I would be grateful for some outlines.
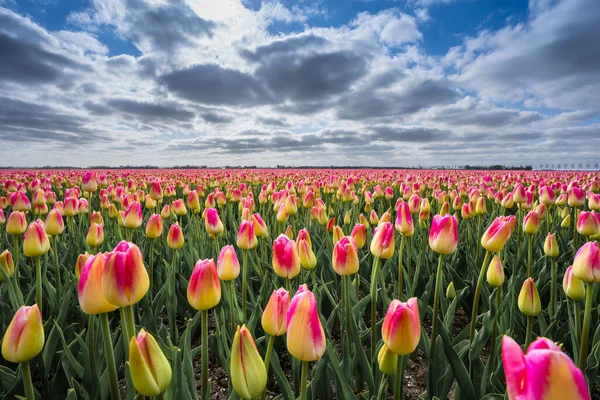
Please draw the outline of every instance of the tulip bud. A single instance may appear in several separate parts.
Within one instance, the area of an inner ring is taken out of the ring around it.
[[[7,248],[0,255],[0,266],[3,270],[4,272],[7,276],[9,278],[13,275],[14,271],[14,264],[13,262],[12,255]],[[4,279],[4,274],[0,274],[0,282],[4,282],[5,278]]]
[[[232,345],[230,366],[231,382],[236,393],[242,398],[248,400],[256,398],[262,394],[265,389],[267,381],[266,367],[257,349],[251,334],[244,324],[241,328],[238,326]]]
[[[384,259],[388,259],[392,257],[394,253],[395,242],[394,237],[394,226],[388,222],[376,227],[374,231],[374,235],[370,245],[370,250],[373,255],[380,258]]]
[[[313,251],[309,242],[310,238],[309,236],[308,240],[304,239],[298,239],[297,244],[300,260],[301,266],[306,269],[311,270],[315,268],[317,263],[316,257]]]
[[[187,297],[189,304],[197,310],[207,310],[213,308],[220,302],[221,296],[221,288],[219,279],[215,264],[211,258],[204,260],[198,260],[195,266],[189,281],[187,292]]]
[[[86,243],[91,247],[96,247],[100,245],[104,241],[103,225],[101,224],[92,223],[92,224],[88,230],[86,238]]]
[[[359,268],[358,250],[356,244],[351,236],[344,236],[335,244],[333,252],[332,261],[333,267],[336,273],[342,276],[350,275],[356,273]]]
[[[477,201],[475,210],[478,216],[479,215],[485,215],[487,211],[486,206],[485,198],[481,197],[480,197]]]
[[[42,351],[45,341],[44,330],[40,311],[36,303],[34,306],[21,306],[16,312],[5,333],[2,344],[2,355],[7,361],[15,363],[20,363],[28,361],[34,358]]]
[[[400,300],[393,300],[390,304],[384,319],[382,327],[382,337],[385,344],[391,351],[399,355],[407,355],[413,352],[416,348],[420,339],[420,323],[417,299],[413,297],[403,304]]]
[[[218,211],[214,208],[206,208],[204,217],[205,221],[205,227],[207,232],[211,235],[220,235],[224,232],[224,227],[219,217]]]
[[[520,346],[508,336],[504,336],[502,342],[502,358],[506,381],[508,398],[512,400],[521,399],[551,399],[590,400],[588,389],[583,373],[576,367],[571,359],[553,342],[546,338],[539,338],[529,345],[525,355]]]
[[[548,233],[544,243],[544,252],[546,256],[550,258],[554,258],[558,257],[559,253],[559,250],[555,234],[551,233]]]
[[[364,225],[359,223],[357,223],[353,229],[351,235],[355,242],[358,249],[362,249],[364,247],[366,240],[366,229]]]
[[[301,361],[316,361],[322,357],[326,348],[326,340],[324,331],[319,318],[315,296],[308,288],[306,284],[302,284],[298,289],[290,304],[286,324],[287,336],[286,334],[288,352],[293,356]]]
[[[571,223],[571,217],[572,216],[568,215],[561,221],[561,228],[569,228]]]
[[[581,247],[576,253],[573,264],[573,274],[582,281],[591,283],[594,282],[600,282],[600,252],[597,242],[588,242]]]
[[[145,230],[146,236],[151,239],[155,239],[162,236],[163,222],[161,216],[157,214],[152,214],[149,218]]]
[[[565,272],[563,280],[563,289],[565,293],[571,300],[576,301],[582,301],[585,297],[585,286],[582,280],[576,277],[573,273],[573,266],[569,266]]]
[[[532,317],[536,316],[540,313],[541,309],[541,303],[538,291],[535,283],[532,278],[527,278],[524,282],[518,297],[518,305],[519,309],[524,315]]]
[[[588,212],[583,210],[579,215],[577,221],[577,230],[581,235],[586,236],[592,236],[597,234],[599,230],[600,226],[600,216],[594,211]]]
[[[24,213],[20,211],[13,211],[9,216],[6,225],[6,232],[11,235],[17,236],[23,234],[27,229],[27,223],[26,218]]]
[[[108,253],[106,258],[105,267],[102,279],[102,290],[107,300],[111,303],[120,307],[124,307],[135,304],[142,299],[148,290],[149,286],[149,279],[148,274],[144,265],[141,251],[135,244],[125,241],[121,241],[112,252]]]
[[[535,211],[528,212],[523,221],[523,232],[530,235],[534,235],[538,232],[540,223],[539,214]]]
[[[581,188],[576,187],[572,187],[567,193],[568,199],[567,201],[569,206],[579,208],[583,206],[585,202],[585,194]]]
[[[432,221],[429,237],[429,245],[432,250],[440,254],[450,254],[455,251],[458,243],[458,223],[455,216],[448,215],[443,217],[439,215],[435,215]]]
[[[39,257],[47,253],[50,248],[50,244],[42,222],[38,220],[31,223],[24,235],[23,248],[24,254],[28,257]]]
[[[498,252],[503,249],[504,245],[510,237],[512,231],[509,219],[503,216],[498,216],[492,223],[483,235],[481,239],[481,244],[488,252]]]
[[[224,281],[230,281],[235,279],[239,276],[240,270],[240,266],[234,247],[231,245],[225,245],[221,250],[218,257],[217,266],[217,272],[220,279]]]
[[[338,242],[341,238],[345,236],[343,231],[341,227],[337,225],[335,225],[333,229],[333,242],[334,244]]]
[[[300,271],[300,259],[295,241],[291,240],[285,234],[280,234],[277,239],[274,240],[273,245],[272,265],[275,272],[279,277],[291,279],[296,276],[297,276]]]
[[[82,187],[84,191],[92,193],[96,191],[97,189],[97,184],[96,173],[91,171],[85,171],[82,178]]]
[[[184,244],[185,240],[183,232],[181,228],[178,223],[173,223],[170,227],[167,237],[167,243],[170,248],[176,250],[182,248]]]
[[[378,354],[378,362],[379,368],[381,372],[387,375],[395,375],[397,366],[398,355],[393,352],[384,344],[381,348]]]
[[[123,215],[123,227],[131,229],[136,229],[140,227],[143,221],[143,214],[142,207],[140,203],[136,201],[133,201],[126,210]]]
[[[503,284],[505,279],[504,270],[499,256],[495,255],[492,259],[488,268],[487,273],[487,280],[491,287],[499,287]]]
[[[400,204],[397,210],[397,217],[395,223],[395,229],[404,236],[409,237],[413,235],[414,231],[414,226],[411,211],[408,203],[405,202]]]
[[[12,209],[16,211],[20,211],[23,212],[31,210],[31,204],[26,194],[18,191],[11,195],[10,201]]]
[[[326,230],[331,233],[333,232],[335,225],[335,217],[331,217],[328,221],[326,226]]]
[[[137,336],[131,338],[129,345],[129,362],[132,382],[136,390],[144,396],[158,396],[167,390],[172,378],[172,371],[169,362],[162,351],[159,345],[152,335],[143,329],[141,329]]]
[[[48,235],[55,236],[62,234],[64,230],[64,223],[62,215],[58,209],[54,209],[49,212],[46,218],[45,223],[45,230]]]
[[[268,230],[266,224],[262,218],[259,213],[254,213],[252,216],[252,220],[254,224],[254,232],[257,237],[268,236]]]
[[[87,261],[87,259],[91,257],[91,255],[86,251],[85,253],[81,254],[79,254],[76,261],[75,270],[75,274],[77,278],[79,280],[84,266]]]
[[[114,311],[119,307],[109,303],[102,291],[102,279],[105,266],[105,256],[101,253],[95,255],[89,256],[81,272],[78,285],[78,298],[80,307],[85,314],[100,314]]]
[[[263,312],[261,321],[263,329],[266,333],[272,336],[280,336],[286,333],[286,319],[290,303],[289,294],[287,290],[281,288],[273,291],[268,303]]]
[[[254,223],[251,221],[247,221],[243,220],[240,224],[237,237],[237,246],[241,249],[245,250],[249,250],[257,246],[257,238],[254,233]]]
[[[446,298],[451,301],[452,300],[456,297],[456,293],[455,288],[453,282],[449,282],[451,283],[447,286],[446,293]]]
[[[162,219],[167,219],[171,217],[171,210],[169,205],[167,204],[165,204],[162,209],[160,214]]]

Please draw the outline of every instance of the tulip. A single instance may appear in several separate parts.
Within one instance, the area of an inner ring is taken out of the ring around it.
[[[497,288],[501,286],[504,282],[505,278],[504,274],[504,270],[499,256],[495,255],[490,262],[488,268],[486,277],[489,284],[493,287]]]
[[[106,258],[104,254],[100,253],[95,255],[89,256],[81,272],[78,285],[78,298],[80,307],[84,313],[93,315],[111,312],[119,308],[117,305],[112,304],[106,299],[102,290],[102,280],[105,267],[105,262]]]
[[[533,322],[532,317],[539,315],[541,308],[541,302],[537,288],[532,278],[527,278],[524,282],[518,297],[518,308],[527,318],[526,341],[525,347],[527,347],[531,341],[532,329]]]
[[[220,235],[224,232],[224,227],[219,217],[218,212],[215,208],[207,208],[205,211],[205,226],[206,230],[210,235],[215,236]]]
[[[39,220],[31,223],[24,235],[23,250],[24,254],[29,257],[40,257],[48,252],[50,248],[49,240],[42,222]]]
[[[187,210],[184,203],[183,199],[177,199],[172,202],[171,207],[172,211],[178,216],[182,216],[187,214]]]
[[[195,189],[189,193],[187,200],[188,208],[195,214],[199,213],[201,207],[198,193]]]
[[[588,242],[581,247],[576,253],[573,264],[573,275],[582,281],[591,283],[600,282],[600,251],[597,242]]]
[[[86,242],[89,246],[93,248],[101,245],[104,239],[103,226],[104,225],[100,224],[93,223],[88,230],[86,238]]]
[[[565,272],[563,280],[563,289],[566,295],[577,304],[577,302],[583,300],[585,297],[585,286],[582,280],[576,277],[573,273],[573,266],[569,266]],[[576,317],[577,315],[580,313],[576,313]]]
[[[92,193],[96,191],[97,189],[97,182],[96,173],[91,171],[85,171],[82,178],[82,187],[84,191]]]
[[[145,230],[146,236],[151,239],[155,239],[162,236],[163,226],[163,222],[161,216],[158,214],[152,214],[149,218]],[[151,253],[152,255],[152,250]]]
[[[358,250],[354,239],[350,236],[343,236],[336,244],[333,251],[332,262],[335,272],[342,276],[345,276],[353,274],[357,272],[359,267]]]
[[[9,216],[6,223],[6,232],[11,235],[16,236],[23,234],[27,229],[27,223],[25,214],[21,211],[13,211]]]
[[[577,219],[577,224],[576,228],[579,234],[583,236],[593,236],[597,234],[599,230],[600,226],[600,216],[594,211],[588,212],[583,210],[579,215]]]
[[[571,224],[571,217],[572,216],[568,215],[566,217],[565,216],[561,222],[561,228],[569,228]]]
[[[548,233],[544,243],[544,252],[546,256],[553,259],[559,256],[559,250],[556,238],[556,235],[552,233]]]
[[[238,232],[237,239],[237,245],[240,249],[247,250],[253,249],[257,244],[257,238],[254,232],[254,223],[251,221],[241,221]]]
[[[3,270],[4,274],[0,274],[0,282],[5,282],[5,276],[6,274],[6,278],[10,278],[14,272],[14,265],[12,255],[7,248],[0,255],[0,267]]]
[[[406,202],[400,204],[397,210],[397,217],[395,223],[395,229],[404,236],[409,237],[413,235],[414,231],[414,226],[411,211],[408,203]]]
[[[162,209],[160,215],[162,219],[167,219],[171,217],[171,210],[169,205],[167,204],[165,204]]]
[[[240,270],[240,266],[234,247],[231,245],[227,245],[222,248],[219,254],[217,264],[217,272],[220,279],[224,281],[231,281],[236,279],[239,275]]]
[[[84,266],[87,261],[87,259],[91,257],[91,255],[86,251],[85,253],[78,255],[76,262],[75,269],[75,274],[77,278],[78,279],[79,279]]]
[[[170,248],[174,250],[182,249],[185,240],[183,232],[181,228],[177,222],[171,225],[167,237],[167,243]]]
[[[166,391],[171,381],[172,375],[171,367],[168,361],[154,337],[142,328],[136,337],[132,337],[129,343],[129,362],[132,381],[136,390],[144,396],[158,396]]]
[[[429,236],[429,245],[432,250],[440,254],[445,255],[453,253],[456,249],[458,242],[458,222],[455,216],[448,215],[443,217],[439,215],[437,215],[433,218]]]
[[[287,348],[289,353],[296,358],[304,362],[315,361],[321,358],[325,352],[326,344],[325,334],[319,318],[315,296],[308,288],[306,284],[302,284],[299,288],[292,300],[287,315],[286,325],[287,335]]]
[[[507,392],[509,400],[529,399],[534,400],[553,399],[586,400],[590,399],[584,375],[574,364],[572,360],[554,343],[546,338],[539,338],[528,347],[525,355],[519,345],[508,336],[504,336],[502,342],[502,359],[506,378]]]
[[[489,252],[498,252],[502,250],[505,244],[510,237],[512,231],[509,220],[505,217],[501,216],[495,219],[486,231],[481,238],[481,245]]]
[[[123,215],[123,227],[130,229],[136,229],[140,227],[143,221],[143,214],[142,207],[140,203],[134,200],[125,211]]]
[[[221,296],[221,287],[215,263],[211,258],[206,260],[198,260],[195,266],[189,281],[187,292],[187,297],[189,304],[197,310],[208,310],[214,307],[220,302]]]
[[[161,186],[159,182],[155,181],[150,184],[150,195],[153,200],[159,201],[163,199],[163,191]]]
[[[384,319],[382,327],[382,337],[385,344],[390,350],[399,355],[407,355],[413,352],[416,348],[420,339],[420,323],[418,305],[416,298],[411,298],[405,304],[398,300],[393,300],[390,304]]]
[[[313,270],[316,266],[317,262],[316,257],[311,247],[310,241],[310,237],[307,239],[303,239],[305,238],[298,239],[297,244],[300,261],[302,267],[309,270]]]
[[[231,382],[236,393],[243,399],[252,399],[260,396],[266,388],[267,378],[267,371],[265,365],[259,353],[249,330],[244,326],[237,328],[232,345],[230,364]]]
[[[370,245],[370,250],[373,255],[377,258],[388,259],[392,257],[394,252],[394,228],[392,224],[388,222],[376,227],[374,231],[374,235]]]
[[[78,198],[74,197],[66,197],[64,203],[63,210],[63,214],[68,217],[72,217],[78,214],[79,212],[79,202]]]
[[[283,234],[280,234],[277,239],[274,240],[273,245],[272,265],[274,270],[277,275],[288,280],[297,276],[300,271],[300,260],[295,241],[292,240]]]
[[[384,344],[379,351],[377,361],[378,359],[379,368],[381,372],[387,375],[395,375],[397,367],[398,361],[398,355],[392,351]]]
[[[10,198],[11,208],[16,211],[25,212],[31,210],[31,204],[28,198],[25,193],[17,191],[18,192],[13,193]]]
[[[366,241],[366,229],[364,225],[360,223],[357,223],[354,227],[351,233],[351,235],[355,241],[357,248],[361,249],[363,248]]]
[[[128,307],[136,303],[142,299],[148,290],[149,286],[149,279],[148,274],[144,265],[141,251],[135,244],[125,241],[121,241],[112,252],[108,253],[102,281],[102,290],[107,300],[114,305],[121,307]]]
[[[573,207],[578,208],[582,207],[585,203],[585,195],[584,191],[580,188],[576,187],[573,187],[568,191],[567,195],[568,197],[567,201],[569,206]]]
[[[333,234],[333,244],[336,244],[341,238],[345,236],[345,235],[341,227],[337,225],[335,225],[332,232]]]
[[[451,301],[456,297],[456,293],[455,288],[453,282],[450,282],[450,283],[447,287],[445,295],[448,300]]]
[[[254,232],[257,237],[268,236],[268,230],[266,224],[262,218],[259,213],[254,213],[252,216],[252,220],[254,224]]]

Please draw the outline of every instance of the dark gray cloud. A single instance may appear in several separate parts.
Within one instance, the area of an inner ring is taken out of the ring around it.
[[[257,47],[254,51],[247,49],[240,49],[240,55],[249,61],[258,62],[277,54],[288,54],[293,53],[319,50],[330,43],[327,39],[313,34],[307,34],[274,41],[268,44]]]
[[[204,120],[205,121],[210,123],[219,124],[229,123],[234,121],[234,117],[227,115],[214,112],[206,112],[201,114],[201,116]]]
[[[157,103],[141,102],[129,99],[117,98],[112,98],[100,103],[96,103],[88,101],[84,103],[85,108],[93,114],[99,116],[122,114],[134,116],[144,121],[170,120],[177,121],[188,121],[195,118],[195,113],[176,103],[168,102]]]
[[[160,77],[159,82],[163,84],[172,92],[186,99],[203,104],[239,106],[252,106],[269,103],[272,99],[268,92],[253,76],[240,71],[224,68],[216,64],[199,64],[183,70],[178,70]]]
[[[406,142],[425,143],[446,140],[450,138],[451,134],[450,132],[422,127],[414,127],[410,128],[404,127],[382,126],[377,126],[370,129],[371,133],[370,139],[385,142]]]
[[[402,118],[408,115],[436,105],[449,103],[459,98],[460,92],[446,80],[439,80],[411,81],[407,79],[401,81],[406,85],[399,89],[381,90],[373,90],[369,88],[351,92],[341,98],[336,106],[338,117],[343,119],[358,120],[386,117]]]
[[[544,118],[541,114],[534,112],[524,112],[519,110],[499,108],[490,108],[481,106],[474,101],[470,106],[466,107],[454,105],[436,111],[433,121],[442,122],[454,126],[500,127],[512,125],[524,126],[532,122],[539,121]]]
[[[292,125],[286,121],[288,120],[284,117],[275,118],[269,117],[259,117],[255,119],[259,124],[264,125],[271,126],[284,127],[288,127]]]

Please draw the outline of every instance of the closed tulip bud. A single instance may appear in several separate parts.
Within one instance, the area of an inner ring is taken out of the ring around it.
[[[334,244],[338,242],[341,238],[345,236],[343,231],[341,227],[337,225],[335,225],[333,229],[333,242]]]
[[[146,225],[145,231],[147,238],[155,239],[162,236],[163,226],[163,222],[161,216],[158,214],[152,214],[149,218]]]
[[[559,253],[559,250],[555,234],[552,233],[548,233],[544,243],[544,252],[547,257],[554,258],[558,257]]]
[[[169,205],[167,204],[165,204],[162,209],[160,215],[162,220],[167,219],[171,217],[171,210]]]
[[[361,213],[359,216],[359,223],[363,225],[367,230],[370,226],[370,224],[367,218]]]
[[[31,210],[31,204],[26,194],[18,191],[12,194],[10,198],[11,208],[16,211],[20,211],[22,212]]]
[[[369,220],[372,225],[377,226],[379,222],[379,218],[375,210],[371,210],[369,218]]]
[[[36,303],[34,306],[21,306],[16,312],[5,333],[2,344],[2,355],[8,361],[14,363],[20,363],[28,361],[34,358],[42,351],[45,341],[44,330],[40,311]]]
[[[299,230],[297,238],[297,244],[300,240],[304,240],[309,244],[307,245],[312,246],[312,243],[310,235],[307,229],[306,228],[302,228],[304,229]]]
[[[103,218],[101,212],[95,211],[93,211],[90,217],[90,223],[104,224]]]
[[[456,211],[460,210],[462,208],[463,202],[461,197],[458,196],[454,198],[454,199],[452,202],[452,208]]]
[[[47,253],[50,248],[49,240],[42,222],[38,220],[31,223],[24,234],[23,249],[24,254],[28,257],[39,257]]]
[[[520,311],[525,315],[531,317],[536,316],[540,313],[541,309],[541,303],[538,291],[535,283],[532,278],[527,278],[524,282],[518,297],[518,306]]]
[[[545,219],[547,215],[547,208],[545,204],[541,203],[536,206],[534,210],[538,215],[540,220],[541,221]]]
[[[551,187],[547,186],[542,186],[541,188],[540,186],[539,197],[539,201],[547,206],[553,205],[555,201],[555,197],[554,192]]]
[[[281,205],[278,210],[276,216],[277,221],[281,223],[285,223],[289,219],[289,215],[285,206],[283,205]]]
[[[63,214],[68,217],[72,217],[78,214],[79,212],[79,200],[75,197],[69,197],[65,199],[63,207]]]
[[[510,237],[512,230],[508,218],[503,216],[498,216],[492,223],[483,235],[481,239],[481,244],[488,252],[498,252],[503,249],[504,245]]]
[[[6,225],[6,232],[11,235],[20,235],[24,233],[27,229],[27,223],[25,214],[21,211],[13,211],[9,216]]]
[[[39,188],[38,190],[34,192],[33,197],[33,204],[37,206],[45,205],[46,203],[46,198],[45,193],[43,189]]]
[[[569,228],[571,224],[571,217],[572,216],[568,215],[566,217],[565,216],[561,222],[561,228]]]
[[[573,274],[582,281],[591,283],[596,282],[600,282],[600,252],[597,242],[588,242],[581,247],[576,253],[573,264]]]
[[[215,264],[212,259],[207,259],[203,260],[198,260],[195,266],[189,281],[187,292],[187,298],[190,305],[197,310],[208,310],[216,306],[220,302],[221,296],[221,289],[220,282]]]
[[[351,233],[352,238],[353,238],[358,249],[359,249],[363,248],[366,242],[366,229],[364,225],[359,223],[357,224],[356,224]]]
[[[286,289],[281,288],[273,291],[268,303],[262,315],[261,323],[263,328],[266,333],[272,336],[280,336],[286,334],[286,320],[290,304],[289,293]]]
[[[382,327],[382,337],[385,344],[391,351],[399,355],[407,355],[413,352],[416,348],[420,339],[420,320],[417,299],[413,297],[403,304],[400,300],[393,300],[390,304],[386,313]]]
[[[220,235],[224,232],[224,227],[219,217],[218,211],[214,208],[206,208],[204,217],[205,221],[205,227],[207,232],[211,235]]]
[[[504,270],[499,256],[495,255],[492,259],[488,268],[487,273],[487,280],[491,287],[499,287],[503,285],[505,279]]]
[[[150,195],[152,199],[157,201],[162,200],[163,196],[163,191],[161,186],[159,182],[155,181],[150,184]]]
[[[539,214],[535,211],[528,212],[523,221],[523,232],[530,235],[534,235],[539,231],[540,221]]]
[[[14,264],[13,262],[12,255],[7,248],[0,255],[0,266],[3,270],[4,272],[7,276],[9,278],[13,275],[14,271]],[[4,279],[4,274],[0,274],[0,282],[4,282],[5,278]]]
[[[397,354],[393,352],[384,344],[381,348],[378,354],[378,362],[379,368],[381,372],[387,375],[395,375],[397,366],[398,356]]]
[[[247,250],[254,248],[257,244],[257,238],[254,232],[254,223],[251,221],[247,221],[243,220],[240,224],[237,236],[237,245],[240,249]]]
[[[476,207],[476,213],[479,215],[485,215],[487,211],[486,206],[485,198],[481,197],[477,200]]]
[[[444,216],[449,215],[450,211],[450,205],[447,201],[443,203],[440,208],[439,215]]]
[[[539,338],[529,345],[525,355],[520,346],[508,336],[504,336],[502,342],[502,357],[504,370],[506,378],[508,400],[531,399],[531,400],[552,399],[591,400],[584,375],[574,364],[572,360],[553,342],[546,338]]]
[[[6,218],[3,210],[0,206],[0,226],[5,224],[6,222]]]
[[[172,202],[171,207],[172,211],[178,216],[182,216],[187,214],[187,210],[183,201],[183,199],[177,199]]]
[[[231,245],[227,245],[222,248],[219,254],[217,265],[217,272],[220,279],[224,281],[230,281],[236,279],[239,275],[240,270],[240,266],[234,247]]]
[[[193,213],[197,214],[200,210],[201,207],[199,198],[198,193],[196,190],[192,190],[189,194],[187,200],[188,207]]]
[[[387,211],[382,214],[377,223],[377,225],[381,225],[387,222],[391,222],[391,214]]]
[[[501,206],[506,209],[509,209],[513,207],[514,205],[514,198],[512,194],[513,193],[509,193],[504,196],[501,202]]]
[[[112,304],[105,298],[102,289],[102,279],[105,267],[105,258],[104,254],[100,253],[88,257],[80,273],[78,288],[78,298],[80,307],[85,314],[100,314],[114,311],[119,307]]]
[[[414,226],[411,211],[408,203],[405,202],[400,204],[397,210],[397,217],[395,223],[395,229],[404,236],[409,237],[414,234]]]
[[[116,204],[111,203],[109,206],[108,211],[108,215],[110,219],[116,219],[120,217],[119,211],[117,209],[115,205]]]
[[[306,269],[311,270],[315,268],[317,263],[316,257],[308,240],[304,239],[298,239],[297,244],[301,266]]]
[[[183,232],[181,228],[178,223],[173,223],[170,227],[167,237],[167,242],[168,246],[172,249],[179,249],[183,247],[185,240]]]
[[[461,210],[461,215],[462,219],[467,220],[471,219],[473,215],[472,211],[471,210],[470,203],[464,203]]]
[[[370,245],[370,250],[373,255],[380,258],[384,259],[388,259],[392,257],[394,253],[394,247],[395,242],[394,237],[394,226],[388,222],[375,228],[373,238]]]
[[[46,218],[45,223],[45,229],[47,234],[52,236],[56,236],[61,234],[64,230],[64,223],[62,215],[58,209],[54,209],[49,212]]]
[[[107,300],[111,303],[120,307],[124,307],[135,304],[142,299],[148,290],[149,286],[149,279],[148,274],[144,265],[141,251],[135,244],[125,241],[121,241],[112,252],[108,253],[106,258],[105,267],[102,280],[102,290]]]
[[[429,245],[432,250],[440,254],[450,254],[455,251],[458,243],[458,223],[455,216],[448,215],[443,217],[439,215],[434,215],[432,222],[429,237]]]
[[[136,229],[140,227],[143,221],[143,214],[142,207],[140,203],[134,200],[125,211],[123,215],[123,225],[125,228]]]
[[[514,202],[520,204],[526,201],[526,193],[524,188],[522,184],[518,183],[515,187],[513,191],[513,198]]]
[[[342,276],[351,275],[357,272],[359,268],[358,250],[356,244],[351,236],[344,236],[335,244],[332,258],[332,262],[334,270],[337,274]]]
[[[96,173],[91,171],[85,171],[82,178],[82,187],[84,191],[94,193],[97,189],[97,182]]]
[[[567,196],[568,196],[567,201],[568,205],[572,207],[576,207],[579,208],[583,206],[585,202],[585,195],[584,191],[580,188],[576,187],[573,187],[568,191]]]
[[[569,266],[565,272],[563,280],[563,289],[565,293],[571,300],[576,301],[580,301],[584,299],[585,295],[585,286],[582,280],[576,277],[573,273],[573,266]]]
[[[579,215],[577,221],[577,230],[581,235],[586,236],[592,236],[597,234],[599,229],[600,220],[600,216],[594,211],[588,212],[583,210]]]
[[[286,327],[287,333],[286,335],[288,352],[298,360],[307,362],[319,360],[324,354],[326,347],[326,340],[324,331],[319,318],[315,296],[308,288],[306,284],[302,284],[299,288],[292,300],[287,314]]]
[[[344,225],[349,225],[351,222],[351,215],[350,211],[346,211],[343,221],[344,223]]]
[[[133,385],[138,392],[145,396],[158,396],[167,390],[172,378],[172,371],[169,362],[162,351],[159,345],[152,335],[143,329],[141,329],[137,336],[131,338],[129,345],[129,364]]]
[[[81,274],[86,262],[91,256],[87,251],[85,253],[81,254],[79,254],[76,261],[75,270],[75,274],[78,280],[79,279],[80,279]]]
[[[446,298],[451,301],[452,300],[456,297],[456,293],[455,288],[453,282],[449,282],[451,283],[447,286],[446,293]]]
[[[157,203],[157,202],[150,197],[150,195],[146,195],[145,198],[145,208],[151,210],[152,210],[156,207]]]
[[[243,399],[248,400],[259,397],[266,388],[267,378],[266,367],[257,349],[251,334],[244,324],[241,328],[238,326],[232,345],[230,366],[231,378],[231,382],[236,393]]]
[[[89,210],[89,206],[87,200],[83,199],[80,199],[78,205],[78,214],[87,214]]]
[[[254,224],[254,232],[257,237],[268,236],[268,229],[266,225],[266,224],[262,218],[259,213],[254,213],[252,216],[252,220]]]
[[[556,197],[555,204],[562,207],[563,206],[567,204],[567,196],[565,193],[561,193],[557,198]]]
[[[100,224],[92,223],[87,233],[86,239],[86,243],[91,247],[95,247],[101,245],[104,239],[103,226],[104,225]]]
[[[331,217],[328,221],[326,226],[326,230],[331,233],[334,231],[335,223],[336,220],[335,217]]]
[[[283,234],[280,234],[277,239],[274,240],[273,245],[272,265],[275,272],[279,277],[293,279],[300,271],[300,259],[295,241]]]

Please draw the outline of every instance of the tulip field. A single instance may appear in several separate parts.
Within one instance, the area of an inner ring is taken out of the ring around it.
[[[577,400],[600,399],[600,228],[600,174],[591,172],[323,169],[236,169],[116,170],[0,170],[0,332],[3,336],[0,363],[0,399],[128,399],[442,399]]]

